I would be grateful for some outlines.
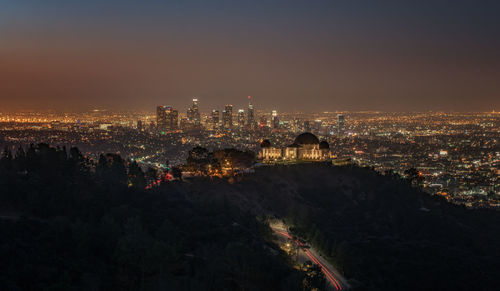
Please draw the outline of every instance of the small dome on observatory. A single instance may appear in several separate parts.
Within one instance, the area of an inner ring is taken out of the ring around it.
[[[262,141],[260,145],[262,149],[263,148],[266,148],[271,147],[271,144],[269,140],[267,139],[266,139]]]
[[[329,143],[326,141],[321,141],[319,144],[319,149],[330,149]]]

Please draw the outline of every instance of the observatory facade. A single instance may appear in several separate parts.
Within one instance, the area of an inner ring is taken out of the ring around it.
[[[266,162],[281,160],[297,161],[301,160],[308,161],[322,161],[330,158],[330,150],[328,142],[319,140],[314,134],[307,132],[299,135],[292,144],[284,148],[273,147],[269,140],[263,140],[261,143],[261,149],[259,153],[259,158]]]

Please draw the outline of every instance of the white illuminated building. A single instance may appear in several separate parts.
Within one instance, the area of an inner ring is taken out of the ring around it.
[[[266,162],[281,160],[300,161],[298,160],[313,161],[322,161],[330,158],[330,151],[329,144],[325,141],[320,141],[313,133],[305,132],[296,137],[294,143],[284,148],[273,147],[268,139],[261,142],[261,150],[259,153],[259,158]]]

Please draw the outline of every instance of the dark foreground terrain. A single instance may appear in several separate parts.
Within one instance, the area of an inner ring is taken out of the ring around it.
[[[306,239],[330,259],[357,290],[496,290],[500,283],[500,213],[484,210],[467,210],[420,192],[398,177],[382,176],[369,170],[352,167],[333,167],[322,164],[308,164],[257,168],[255,173],[230,179],[200,178],[172,182],[144,191],[147,176],[133,163],[125,163],[120,157],[111,155],[94,164],[74,149],[67,151],[41,145],[13,155],[4,154],[0,161],[0,290],[304,290],[322,286],[321,282],[294,268],[288,259],[272,241],[265,217],[280,217],[290,224],[294,233]]]

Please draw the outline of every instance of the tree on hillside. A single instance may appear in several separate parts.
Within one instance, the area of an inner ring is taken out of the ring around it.
[[[112,181],[121,185],[126,185],[128,180],[127,172],[124,160],[122,159],[120,155],[108,153],[109,154],[103,155],[101,153],[96,169],[96,175],[100,178],[102,182],[106,184]]]
[[[173,178],[177,179],[182,180],[182,172],[180,168],[178,167],[172,167],[171,171],[170,171],[172,175]]]
[[[255,161],[255,154],[250,151],[242,151],[232,148],[228,149],[220,150],[214,152],[214,156],[219,162],[222,167],[227,168],[232,172],[236,169],[243,169],[251,167]]]
[[[128,185],[134,187],[141,189],[145,188],[146,186],[146,180],[144,172],[142,170],[136,161],[129,161],[128,164]]]
[[[215,159],[214,155],[205,148],[197,146],[190,151],[189,151],[186,165],[186,169],[194,172],[203,174],[207,174],[211,169],[218,168],[218,164],[217,159]]]

